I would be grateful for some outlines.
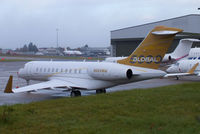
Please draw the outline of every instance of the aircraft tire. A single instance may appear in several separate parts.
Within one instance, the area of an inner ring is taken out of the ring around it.
[[[81,96],[81,92],[79,91],[71,91],[70,96],[73,97]]]
[[[81,92],[79,91],[75,91],[76,93],[75,92],[76,96],[81,96]]]
[[[75,97],[76,95],[74,91],[71,91],[70,95],[71,97]]]
[[[96,90],[96,94],[99,94],[106,93],[106,89],[98,89],[100,90]]]

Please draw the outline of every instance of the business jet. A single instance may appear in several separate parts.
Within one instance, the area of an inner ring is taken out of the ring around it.
[[[163,57],[162,62],[166,63],[167,62],[171,61],[172,62],[177,61],[179,60],[187,57],[189,53],[190,49],[192,46],[193,42],[200,42],[200,40],[196,39],[187,38],[185,39],[181,39],[175,50],[171,53],[167,54],[165,54],[164,59]],[[109,57],[104,60],[107,62],[117,62],[119,60],[127,58],[128,57]]]
[[[200,61],[200,48],[191,48],[190,53],[189,51],[189,55],[187,59],[184,59],[179,61],[174,64],[171,65],[166,71],[169,73],[183,73],[187,71],[193,66],[197,63],[199,63]],[[196,72],[198,72],[200,68],[199,69],[199,65],[196,70]]]
[[[182,73],[186,72],[193,66],[198,63],[199,65],[200,61],[200,57],[190,57],[187,59],[178,61],[177,63],[171,65],[166,71],[169,73]],[[198,65],[195,71],[197,76],[200,76],[200,66]]]
[[[81,96],[80,90],[96,90],[96,93],[105,93],[106,89],[114,86],[124,84],[155,78],[159,78],[165,76],[166,72],[157,69],[158,68],[164,56],[171,44],[176,34],[182,32],[182,30],[177,28],[173,28],[162,26],[158,26],[153,29],[136,49],[130,56],[126,58],[121,60],[117,60],[117,63],[105,62],[84,62],[52,61],[34,61],[26,63],[24,67],[20,69],[18,73],[19,77],[25,79],[28,84],[30,80],[39,80],[43,82],[37,84],[29,85],[23,87],[12,89],[8,88],[3,92],[10,93],[14,93],[36,91],[40,89],[54,89],[67,90],[71,91],[71,96]],[[8,81],[8,86],[10,83]]]

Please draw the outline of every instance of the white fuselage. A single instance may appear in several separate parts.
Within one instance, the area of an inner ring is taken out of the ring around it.
[[[172,64],[166,71],[170,73],[180,73],[178,72],[183,73],[188,72],[196,63],[200,63],[200,59],[196,58],[197,59],[188,59],[179,61],[175,64]],[[198,65],[194,72],[199,72],[200,70],[200,66]]]
[[[189,53],[189,57],[188,55],[187,59],[183,59],[179,61],[175,64],[172,64],[167,70],[167,72],[171,73],[175,73],[179,72],[184,73],[191,69],[196,63],[200,63],[200,48],[191,48],[190,52]],[[200,70],[200,68],[198,65],[195,71],[196,71],[196,72]]]
[[[80,85],[80,87],[90,90],[94,90],[98,89],[107,88],[117,85],[122,84],[149,79],[154,78],[158,78],[163,76],[166,74],[164,71],[144,68],[125,65],[120,64],[116,63],[98,62],[72,62],[44,61],[34,61],[26,64],[25,64],[24,68],[20,69],[18,73],[21,78],[28,80],[33,80],[48,81],[54,79],[59,79],[64,81],[73,83],[77,85]]]

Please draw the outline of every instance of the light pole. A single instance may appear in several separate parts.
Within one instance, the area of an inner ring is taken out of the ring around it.
[[[58,35],[59,29],[57,27],[56,32],[56,37],[57,47],[57,49],[59,45],[58,42]]]

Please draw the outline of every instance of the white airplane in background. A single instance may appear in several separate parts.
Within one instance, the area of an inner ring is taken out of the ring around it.
[[[169,73],[184,73],[188,71],[191,67],[198,63],[198,65],[195,70],[194,73],[198,76],[200,76],[200,65],[199,67],[200,59],[200,48],[192,48],[189,53],[189,55],[187,59],[184,59],[179,61],[174,64],[171,65],[166,71]],[[177,78],[178,80],[178,75]]]
[[[80,90],[96,90],[96,93],[104,93],[107,91],[104,89],[118,85],[130,83],[143,80],[162,77],[166,75],[166,72],[157,69],[158,68],[164,56],[171,44],[176,34],[183,31],[181,29],[162,26],[158,26],[153,29],[136,49],[130,56],[124,59],[116,61],[118,63],[102,62],[79,62],[57,61],[35,61],[29,62],[25,64],[24,68],[20,69],[18,73],[19,77],[25,79],[27,83],[31,80],[38,80],[45,81],[40,83],[18,88],[12,89],[10,85],[11,84],[10,80],[7,85],[8,85],[4,92],[9,93],[17,93],[22,92],[33,91],[41,89],[55,89],[59,88],[62,90],[71,90],[71,96],[80,96],[81,94]]]
[[[184,39],[181,39],[179,43],[174,51],[174,52],[167,54],[165,54],[164,59],[163,57],[162,62],[176,61],[184,58],[188,56],[190,49],[192,46],[193,42],[200,42],[200,40],[197,39],[193,39],[188,38]],[[128,57],[109,57],[104,60],[107,62],[117,62],[117,60],[121,60],[126,58]]]
[[[69,55],[81,55],[83,54],[79,51],[75,50],[66,50],[65,49],[64,54]]]

